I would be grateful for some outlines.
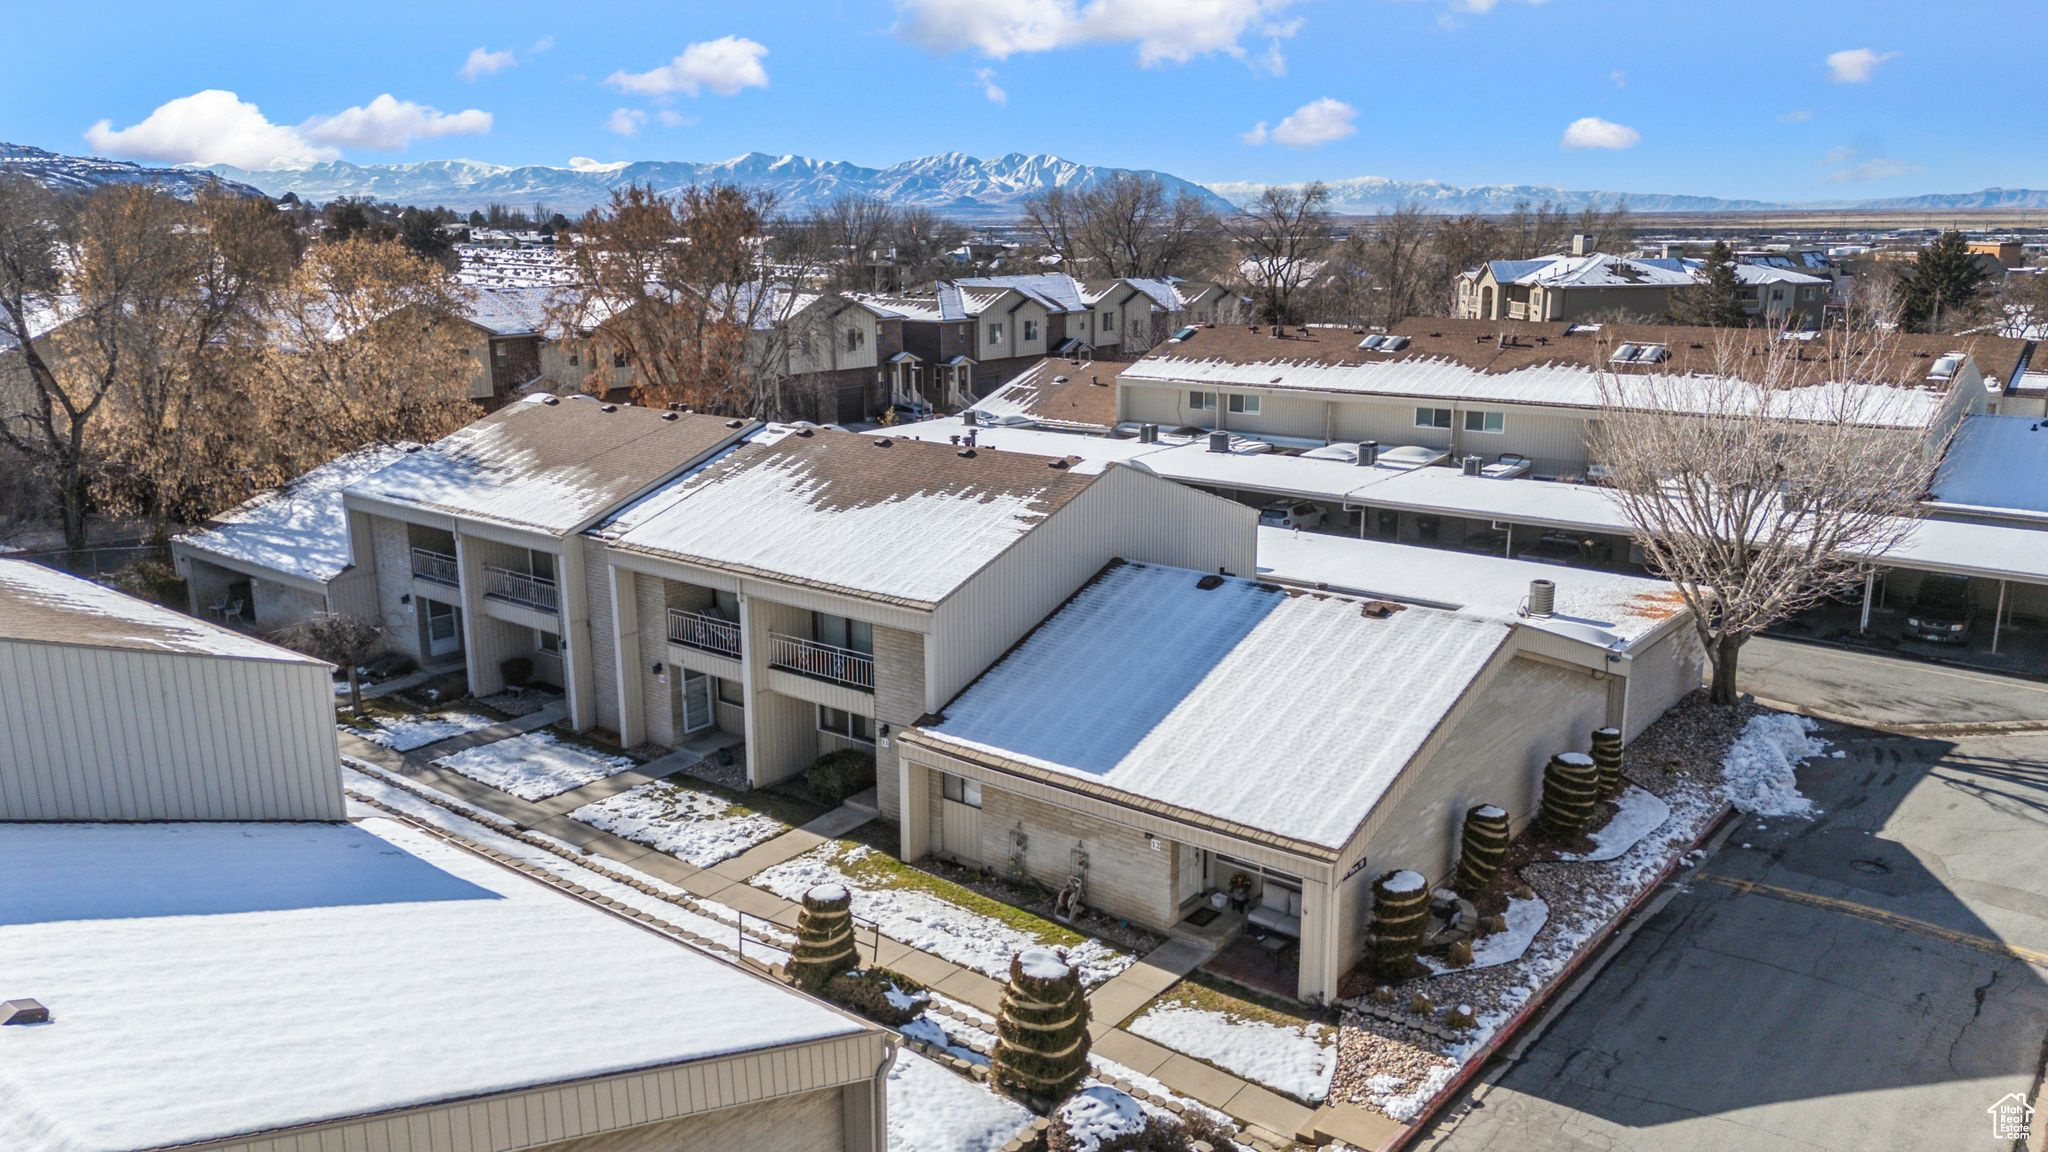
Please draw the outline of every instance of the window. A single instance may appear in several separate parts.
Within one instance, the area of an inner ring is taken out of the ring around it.
[[[556,633],[540,629],[535,629],[535,649],[540,652],[552,654],[560,654],[560,636]]]
[[[1111,312],[1103,312],[1101,320],[1101,326],[1103,331],[1115,331],[1115,313]]]
[[[612,360],[613,368],[624,368],[627,364],[627,355],[622,351],[613,353]]]
[[[567,362],[570,366],[580,366],[580,353],[572,351],[568,353]]]
[[[1216,407],[1216,393],[1192,391],[1188,395],[1190,408],[1197,411],[1214,411]]]
[[[980,781],[942,773],[942,792],[944,799],[978,809],[982,807],[982,793]]]
[[[723,678],[716,678],[717,699],[721,703],[744,707],[744,686],[741,681]]]
[[[554,554],[545,551],[529,550],[529,573],[534,579],[551,583],[555,581],[556,568]]]
[[[493,346],[494,353],[497,360],[501,362],[507,360],[509,353],[509,347],[501,342]]]
[[[822,613],[814,615],[814,639],[818,642],[841,648],[872,655],[873,651],[872,625],[867,622]]]
[[[858,350],[862,343],[862,332],[858,329],[850,329],[845,334],[845,349],[850,352]]]
[[[1004,340],[1002,323],[990,323],[987,329],[987,342],[992,345],[1001,344]]]
[[[1504,433],[1504,412],[1492,411],[1469,410],[1464,413],[1464,430],[1468,432],[1476,432],[1494,434]]]
[[[1027,319],[1023,321],[1023,338],[1026,342],[1038,339],[1038,330],[1036,320]]]
[[[868,717],[834,708],[818,706],[818,727],[822,731],[865,743],[873,743],[875,739],[874,721]]]
[[[1448,429],[1452,427],[1452,411],[1448,408],[1416,407],[1414,425],[1418,428]]]
[[[1258,395],[1242,394],[1229,394],[1227,409],[1231,414],[1259,415],[1261,408],[1261,399]]]

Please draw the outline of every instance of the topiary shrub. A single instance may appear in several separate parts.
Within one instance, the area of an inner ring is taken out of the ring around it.
[[[858,956],[853,936],[850,909],[850,893],[842,884],[828,883],[814,886],[802,895],[798,929],[798,940],[787,967],[788,973],[797,984],[815,993],[823,990],[832,978],[858,967]]]
[[[1598,773],[1601,795],[1610,799],[1620,796],[1625,784],[1622,776],[1623,750],[1622,733],[1618,728],[1604,727],[1594,731],[1591,736],[1591,751]]]
[[[529,657],[515,656],[502,661],[500,667],[502,679],[508,687],[523,688],[531,682],[533,674],[533,662]]]
[[[1452,888],[1466,900],[1476,900],[1496,874],[1506,857],[1510,841],[1510,824],[1508,814],[1504,809],[1489,804],[1476,806],[1468,810],[1463,824],[1460,853]]]
[[[807,771],[807,781],[813,797],[819,803],[836,807],[849,797],[876,785],[875,757],[871,752],[855,749],[842,749],[820,756]]]
[[[1006,1091],[1034,1101],[1057,1101],[1069,1095],[1088,1073],[1090,1009],[1082,990],[1079,972],[1058,950],[1037,947],[1014,954],[997,1021],[998,1038],[990,1074],[995,1083]]]
[[[878,966],[834,974],[823,985],[822,994],[829,999],[885,1026],[900,1027],[921,1015],[930,1002],[930,993],[922,984],[898,972]]]
[[[1429,914],[1428,882],[1421,874],[1407,870],[1394,870],[1383,875],[1373,883],[1373,913],[1365,941],[1368,969],[1376,979],[1391,981],[1404,979],[1411,975],[1415,967],[1414,958],[1424,935]]]
[[[1554,755],[1544,770],[1541,807],[1542,834],[1555,841],[1568,843],[1582,836],[1593,820],[1600,793],[1598,770],[1592,758],[1584,753],[1571,752]]]

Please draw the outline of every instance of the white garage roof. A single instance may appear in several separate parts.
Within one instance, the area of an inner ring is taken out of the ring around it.
[[[215,1139],[854,1033],[863,1026],[804,997],[603,913],[407,826],[380,818],[357,824],[0,825],[0,964],[10,996],[34,996],[52,1011],[52,1024],[0,1028],[0,1108],[15,1152],[120,1152]],[[631,974],[628,982],[595,978],[605,972]]]

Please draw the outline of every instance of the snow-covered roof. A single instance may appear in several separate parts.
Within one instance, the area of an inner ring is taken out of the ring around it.
[[[321,663],[312,658],[38,564],[20,560],[0,560],[0,640],[178,654],[217,656],[285,663]]]
[[[1978,414],[1964,418],[1933,481],[1932,498],[1937,504],[1990,512],[2048,517],[2048,421],[2029,416]]]
[[[1129,361],[1050,357],[1039,361],[971,407],[991,420],[1022,418],[1062,425],[1105,429],[1116,423],[1117,377],[1129,365]]]
[[[1072,788],[1115,792],[1221,828],[1247,830],[1328,854],[1341,848],[1512,634],[1509,623],[1411,606],[1374,616],[1360,600],[1317,594],[1290,594],[1270,584],[1145,564],[1117,563],[1107,569],[943,710],[943,721],[915,731],[920,743],[1002,765],[1015,763]]]
[[[174,542],[177,546],[325,585],[352,563],[342,490],[405,456],[414,445],[377,445],[355,451],[309,471],[280,488],[259,495],[215,519],[209,526],[179,535]]]
[[[939,602],[1093,481],[1042,457],[995,450],[966,453],[951,446],[888,435],[778,428],[732,450],[621,511],[599,531],[623,549],[923,608]]]
[[[967,426],[957,417],[945,417],[907,425],[898,425],[887,430],[891,437],[963,447],[968,434],[973,433],[977,451],[1009,452],[1071,461],[1071,472],[1081,475],[1099,474],[1112,462],[1134,460],[1159,450],[1163,445],[1139,443],[1136,439],[1081,435],[1027,425],[1009,426]]]
[[[463,312],[465,318],[498,336],[546,334],[552,328],[548,314],[564,297],[564,289],[557,286],[479,286],[470,290]]]
[[[1063,271],[1046,273],[957,279],[953,283],[963,288],[994,289],[1014,289],[1038,301],[1052,311],[1079,312],[1088,310],[1089,301],[1080,282]]]
[[[1628,257],[1598,253],[1590,255],[1556,257],[1514,278],[1516,284],[1554,288],[1685,287],[1695,283],[1693,276],[1675,259]]]
[[[1519,616],[1532,579],[1548,579],[1556,584],[1556,609],[1550,620],[1599,629],[1628,644],[1652,634],[1685,609],[1672,584],[1652,578],[1383,541],[1262,526],[1258,530],[1259,575],[1290,583],[1326,587],[1332,591],[1454,608],[1464,614],[1503,621],[1542,624]]]
[[[559,535],[574,531],[738,438],[742,431],[724,419],[700,414],[678,414],[627,405],[605,404],[586,396],[533,396],[514,403],[347,487],[349,495]]]
[[[1738,282],[1747,285],[1777,284],[1810,286],[1832,284],[1831,280],[1827,277],[1794,270],[1788,267],[1750,263],[1736,263],[1733,268]],[[1688,267],[1695,267],[1701,276],[1705,266],[1703,261],[1688,261]]]
[[[373,819],[354,824],[0,825],[0,963],[10,995],[35,996],[52,1011],[49,1025],[0,1029],[0,1109],[16,1152],[124,1152],[211,1140],[858,1033],[859,1023],[765,980],[608,915],[394,820]],[[633,977],[634,988],[588,977],[593,958]]]

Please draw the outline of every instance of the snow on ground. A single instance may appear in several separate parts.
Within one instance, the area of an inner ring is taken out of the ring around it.
[[[1367,1081],[1367,1099],[1373,1106],[1394,1120],[1405,1122],[1415,1118],[1432,1098],[1448,1084],[1458,1065],[1448,1062],[1433,1069],[1418,1083],[1411,1086],[1400,1077],[1389,1075],[1375,1076]]]
[[[1083,1088],[1059,1107],[1055,1114],[1055,1123],[1066,1131],[1076,1152],[1097,1152],[1107,1143],[1143,1133],[1147,1123],[1145,1114],[1134,1097],[1113,1088],[1098,1085]]]
[[[1465,971],[1510,963],[1520,958],[1548,919],[1549,912],[1547,904],[1539,898],[1526,900],[1511,898],[1504,914],[1508,925],[1505,931],[1475,938],[1472,964],[1455,969],[1434,956],[1422,956],[1417,959],[1433,972]]]
[[[1827,751],[1827,742],[1810,735],[1819,725],[1810,718],[1782,713],[1762,713],[1751,718],[1722,761],[1724,788],[1730,802],[1740,810],[1754,815],[1811,817],[1817,813],[1810,800],[1799,794],[1795,771],[1802,761]]]
[[[1291,1028],[1262,1020],[1244,1019],[1172,1000],[1170,996],[1138,1018],[1128,1027],[1131,1032],[1301,1100],[1319,1102],[1328,1095],[1337,1060],[1337,1029],[1314,1022]]]
[[[856,917],[877,923],[882,934],[999,980],[1007,978],[1012,954],[1045,944],[1027,932],[915,888],[877,888],[854,879],[841,868],[854,866],[873,849],[863,845],[850,848],[830,844],[759,873],[749,882],[793,901],[816,883],[844,883],[852,893],[852,912]],[[1069,949],[1068,960],[1081,970],[1084,986],[1097,986],[1130,966],[1136,957],[1095,940],[1087,939]]]
[[[512,830],[509,822],[454,800],[447,802],[463,811],[457,812],[413,794],[384,777],[381,771],[354,761],[344,761],[343,778],[345,789],[375,800],[418,821],[443,830],[472,843],[516,859],[691,932],[734,948],[739,946],[738,913],[710,900],[696,899],[704,914],[617,882],[555,854],[504,834]],[[653,886],[660,893],[685,896],[684,890],[615,862],[605,861],[607,868]],[[787,953],[750,938],[744,944],[745,954],[771,964],[788,960]]]
[[[1635,785],[1629,785],[1619,799],[1619,809],[1605,825],[1591,834],[1595,847],[1585,854],[1566,854],[1559,858],[1568,861],[1603,861],[1618,858],[1642,838],[1669,819],[1672,810],[1665,802],[1653,794]]]
[[[493,726],[497,721],[487,716],[465,712],[448,712],[426,715],[407,715],[396,718],[378,718],[376,731],[356,732],[369,741],[400,752],[409,751],[461,735]]]
[[[951,1055],[974,1064],[986,1065],[990,1063],[995,1036],[951,1019],[925,1014],[902,1026],[899,1030],[905,1037],[938,1047]]]
[[[597,828],[675,856],[697,867],[709,867],[789,830],[789,826],[770,816],[740,807],[712,793],[673,783],[652,783],[581,807],[570,813],[573,818]]]
[[[899,1051],[888,1077],[888,1145],[890,1152],[992,1152],[1029,1125],[1034,1117],[1024,1107],[997,1094],[985,1084],[958,1075],[932,1061],[907,1050]]]
[[[437,758],[432,762],[522,799],[537,800],[553,796],[634,767],[636,762],[625,756],[609,756],[563,742],[548,732],[534,732]]]

